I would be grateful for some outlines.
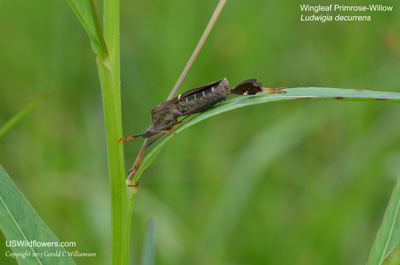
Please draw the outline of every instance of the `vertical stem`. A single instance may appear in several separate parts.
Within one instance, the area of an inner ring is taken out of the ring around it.
[[[123,152],[123,145],[116,145],[117,141],[122,135],[120,77],[120,54],[119,31],[119,0],[104,0],[104,15],[103,22],[104,38],[108,48],[109,55],[105,58],[97,57],[97,62],[102,90],[102,94],[106,129],[108,158],[110,181],[111,205],[112,245],[112,265],[128,265],[129,242],[131,215],[133,201],[137,190],[130,188],[128,193],[125,178]]]
[[[136,187],[127,187],[125,180],[123,149],[122,145],[116,145],[117,141],[122,135],[121,102],[120,63],[119,22],[119,0],[104,0],[103,21],[104,39],[108,49],[108,55],[98,54],[97,62],[102,90],[103,106],[104,110],[107,142],[107,147],[110,181],[111,202],[112,244],[112,265],[128,265],[129,251],[130,228],[133,202],[137,191]],[[219,4],[194,53],[179,81],[175,88],[175,91],[193,62],[220,12],[226,0],[220,0]],[[102,56],[108,56],[103,59]]]

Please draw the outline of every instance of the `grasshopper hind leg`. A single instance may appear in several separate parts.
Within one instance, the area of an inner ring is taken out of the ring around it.
[[[146,139],[142,146],[136,159],[134,164],[130,170],[129,169],[127,180],[130,181],[136,173],[139,168],[145,149],[147,148],[164,135],[164,134],[169,133],[175,133],[175,132],[171,130],[181,123],[185,122],[183,121],[190,115],[188,115],[185,117],[180,121],[173,124],[166,128],[168,130],[162,131],[154,131],[152,132],[159,134],[150,139],[146,137]],[[144,135],[142,134],[137,134],[139,135],[126,136],[121,138],[118,143],[121,141],[125,141]],[[140,182],[136,182],[136,183],[132,185],[127,185],[130,187],[137,187],[139,183]]]
[[[128,181],[131,180],[136,173],[139,168],[144,152],[145,149],[147,148],[157,140],[162,137],[165,133],[162,133],[158,135],[149,140],[150,139],[146,139],[140,150],[138,155],[136,159],[134,164],[130,170],[129,170],[127,179]],[[135,185],[129,185],[127,186],[133,187],[137,187],[138,185],[138,183],[133,184]]]

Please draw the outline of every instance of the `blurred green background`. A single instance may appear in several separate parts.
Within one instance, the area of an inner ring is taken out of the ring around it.
[[[196,125],[173,139],[163,150],[154,163],[143,175],[134,207],[131,247],[131,264],[138,264],[143,235],[147,221],[154,216],[156,227],[156,264],[228,264],[232,265],[257,264],[365,264],[400,168],[400,105],[375,102],[309,101],[305,100],[256,105],[223,114]],[[45,92],[52,91],[52,95],[24,118],[0,140],[0,162],[45,222],[61,241],[75,241],[80,252],[97,252],[97,258],[76,258],[77,264],[109,264],[111,255],[110,230],[110,204],[103,115],[100,89],[94,55],[87,36],[67,1],[0,1],[0,125]],[[303,87],[314,86],[364,89],[400,92],[399,3],[392,1],[379,1],[394,6],[394,11],[369,13],[373,17],[371,22],[300,22],[300,4],[331,4],[327,1],[228,1],[209,38],[181,87],[180,92],[227,76],[232,86],[248,78],[256,78],[267,87]],[[121,1],[121,61],[124,134],[141,133],[150,122],[150,112],[153,107],[166,99],[202,33],[217,3],[211,0],[201,1],[155,0],[151,1]],[[124,143],[127,169],[132,165],[142,142],[138,140]],[[0,243],[0,264],[17,264],[4,255],[6,248],[1,234]],[[341,1],[337,4],[370,4],[363,1]],[[101,2],[97,1],[97,8],[101,11]]]

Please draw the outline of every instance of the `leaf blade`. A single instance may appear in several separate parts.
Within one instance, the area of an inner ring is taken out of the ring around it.
[[[50,242],[54,244],[60,244],[59,240],[45,224],[21,192],[20,192],[2,167],[0,165],[0,228],[9,242],[13,242],[13,240],[31,242]],[[40,264],[47,265],[56,264],[64,265],[76,264],[68,255],[62,258],[54,257],[43,257],[37,256],[46,251],[53,253],[57,251],[66,251],[66,249],[61,247],[39,247],[35,243],[25,246],[15,246],[11,245],[12,250],[16,253],[22,253],[26,251],[30,254],[26,258],[17,257],[18,264]]]
[[[379,265],[383,263],[385,258],[400,242],[400,188],[399,184],[400,178],[399,176],[392,194],[381,225],[379,229],[373,246],[368,260],[367,265]]]
[[[151,164],[164,145],[173,137],[189,127],[203,120],[222,113],[232,110],[247,106],[270,102],[290,100],[306,99],[321,100],[338,100],[361,101],[376,101],[383,102],[400,103],[400,93],[392,92],[374,91],[355,89],[329,88],[312,87],[301,87],[295,88],[285,89],[286,93],[284,94],[275,94],[261,93],[251,96],[239,96],[228,100],[218,105],[211,109],[201,113],[186,120],[186,122],[178,126],[175,131],[175,135],[171,134],[164,136],[155,144],[153,148],[143,159],[141,165],[133,179],[132,183],[136,183],[145,169]]]
[[[95,53],[103,58],[103,59],[107,57],[108,52],[100,26],[94,7],[93,1],[90,1],[91,9],[89,7],[86,0],[67,0],[84,28],[88,36],[91,41],[92,47]]]
[[[383,265],[396,265],[400,264],[400,243],[397,247],[392,250],[388,256],[387,256],[382,264]]]

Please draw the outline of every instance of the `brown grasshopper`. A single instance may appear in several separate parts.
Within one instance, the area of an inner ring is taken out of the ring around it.
[[[285,93],[285,91],[281,91],[282,88],[265,88],[254,79],[249,79],[240,83],[235,87],[229,90],[229,84],[226,78],[224,78],[217,81],[189,90],[170,100],[164,102],[156,106],[151,113],[152,122],[143,133],[122,137],[118,142],[130,140],[141,136],[146,139],[133,166],[129,171],[128,180],[130,180],[139,167],[144,150],[166,133],[175,133],[171,130],[184,120],[188,116],[195,113],[199,113],[211,108],[218,103],[226,99],[230,94],[245,95],[253,95],[259,92],[276,93]],[[177,119],[182,116],[186,116],[183,120],[179,121]],[[150,140],[147,139],[153,136],[156,136]],[[137,186],[137,183],[131,186]]]

